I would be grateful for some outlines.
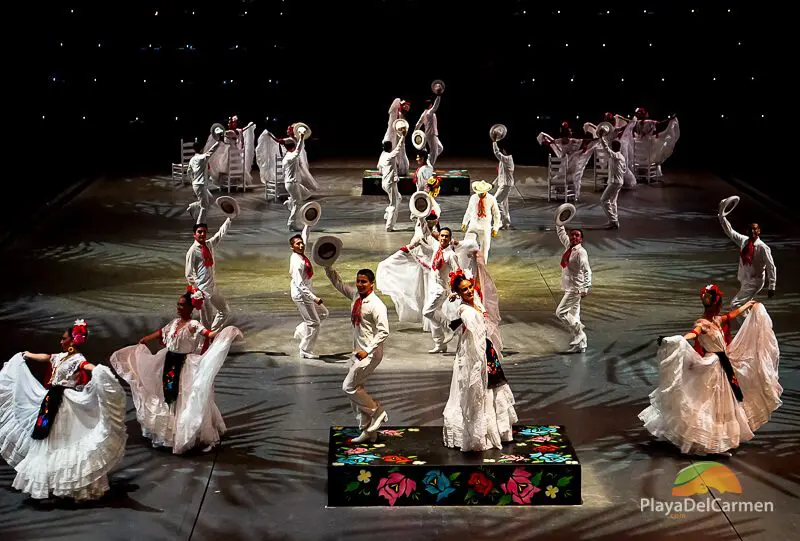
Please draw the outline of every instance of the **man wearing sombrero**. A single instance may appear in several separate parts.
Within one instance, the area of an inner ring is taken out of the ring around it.
[[[495,197],[487,192],[492,189],[492,185],[484,180],[472,182],[472,188],[475,193],[470,198],[462,223],[462,231],[466,232],[466,238],[473,234],[480,246],[484,260],[488,263],[491,238],[496,237],[501,223],[500,211]]]

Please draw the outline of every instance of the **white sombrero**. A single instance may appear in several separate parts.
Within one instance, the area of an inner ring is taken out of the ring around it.
[[[489,183],[484,180],[480,180],[472,183],[471,187],[474,192],[478,194],[483,193],[487,193],[494,187]]]
[[[222,196],[216,199],[216,203],[223,212],[231,218],[238,216],[240,210],[238,202],[232,197],[228,196]]]
[[[313,259],[316,264],[325,267],[329,267],[333,265],[340,255],[343,243],[338,237],[330,236],[323,236],[316,240],[313,247]]]
[[[412,143],[414,147],[418,150],[422,150],[426,144],[426,140],[425,133],[421,130],[415,130],[412,134]]]
[[[719,207],[719,215],[724,217],[731,213],[740,202],[740,196],[734,195],[722,200]]]
[[[566,203],[559,206],[556,211],[555,216],[555,221],[556,225],[561,226],[565,225],[569,222],[575,217],[576,213],[576,209],[574,205],[569,203]]]
[[[312,227],[316,225],[321,218],[321,206],[318,202],[312,201],[304,204],[299,210],[299,214],[298,221],[305,226]]]
[[[490,129],[490,139],[495,142],[499,141],[505,138],[507,134],[507,127],[502,124],[494,124]]]
[[[299,138],[301,134],[299,132],[302,128],[304,131],[303,135],[306,140],[311,139],[311,130],[308,125],[302,122],[298,122],[293,124],[292,125],[292,130],[294,135],[295,133],[296,138]]]
[[[407,120],[400,118],[395,121],[393,126],[395,131],[398,133],[402,133],[403,129],[404,130],[406,134],[409,128],[409,124]]]
[[[417,191],[410,197],[409,206],[411,215],[416,218],[424,218],[428,216],[433,208],[433,199],[426,191]]]
[[[216,123],[211,126],[210,131],[212,138],[218,141],[222,141],[223,138],[226,131],[225,127],[221,123]]]
[[[443,94],[445,89],[445,84],[442,80],[438,80],[438,79],[433,81],[431,85],[431,89],[434,94],[439,95]]]

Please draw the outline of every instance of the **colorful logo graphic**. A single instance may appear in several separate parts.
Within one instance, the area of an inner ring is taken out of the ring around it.
[[[727,492],[742,494],[741,484],[735,474],[726,466],[716,462],[698,462],[683,469],[678,473],[673,485],[672,496],[687,497],[697,494],[708,494],[710,487],[716,490],[721,494]]]

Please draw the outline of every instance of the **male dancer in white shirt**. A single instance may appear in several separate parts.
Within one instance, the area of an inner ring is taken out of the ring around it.
[[[426,143],[430,164],[435,167],[438,156],[443,152],[443,146],[439,140],[438,131],[438,123],[436,113],[440,104],[441,98],[439,94],[434,101],[426,100],[426,108],[420,116],[415,126],[415,130],[419,130],[422,126],[426,135]]]
[[[580,307],[581,299],[591,292],[591,271],[586,250],[582,247],[583,235],[582,229],[571,229],[568,235],[563,225],[557,225],[556,230],[560,241],[566,249],[561,260],[562,273],[561,280],[561,286],[564,293],[562,300],[556,310],[556,315],[568,328],[572,335],[569,353],[584,353],[587,346],[587,337],[584,331],[584,326],[580,320]]]
[[[434,169],[430,162],[428,153],[425,149],[418,151],[416,159],[418,166],[415,172],[416,187],[417,191],[424,191],[429,179],[434,176]]]
[[[770,249],[760,238],[760,228],[758,223],[749,223],[748,230],[749,236],[742,235],[734,230],[726,217],[722,215],[724,200],[720,204],[719,220],[725,233],[740,249],[739,267],[737,277],[740,282],[740,289],[731,302],[731,310],[736,309],[753,299],[763,288],[765,284],[765,278],[768,285],[768,297],[772,298],[775,292],[776,284],[776,267],[773,260]]]
[[[627,170],[627,163],[625,158],[621,151],[621,142],[618,140],[613,140],[610,147],[603,134],[600,134],[599,139],[602,146],[609,156],[608,161],[608,169],[609,175],[607,185],[601,197],[601,205],[608,219],[607,227],[614,229],[619,229],[619,222],[617,204],[618,196],[624,182],[624,178]]]
[[[282,161],[284,176],[284,184],[289,196],[288,204],[290,211],[289,218],[287,224],[289,230],[298,231],[297,225],[295,222],[296,213],[303,200],[299,182],[300,168],[300,159],[301,153],[304,147],[304,129],[300,128],[298,133],[299,139],[299,143],[295,143],[294,139],[288,138],[283,141],[287,151]]]
[[[510,190],[514,187],[514,164],[513,157],[509,154],[505,148],[500,147],[495,140],[492,144],[494,153],[499,162],[498,167],[498,175],[495,181],[497,188],[494,196],[498,204],[501,218],[501,225],[500,229],[511,229],[511,224],[508,200],[510,194]]]
[[[423,317],[429,319],[434,347],[428,353],[445,353],[447,349],[447,344],[454,335],[452,331],[448,326],[449,322],[445,315],[443,308],[450,294],[449,285],[449,274],[461,269],[457,256],[451,244],[452,232],[450,228],[442,227],[438,236],[438,246],[434,253],[430,263],[431,278],[423,311]],[[407,252],[433,237],[419,239],[400,250]]]
[[[195,241],[187,252],[185,263],[185,276],[188,283],[201,291],[204,297],[204,301],[201,309],[201,321],[204,327],[212,331],[217,331],[223,328],[230,316],[230,309],[226,300],[216,286],[214,249],[226,234],[231,223],[231,219],[227,218],[215,235],[207,240],[208,226],[204,223],[199,223],[194,225],[193,229]]]
[[[492,185],[483,180],[471,183],[474,192],[468,203],[468,207],[462,221],[462,231],[466,232],[465,239],[471,235],[475,237],[480,246],[484,259],[488,263],[491,238],[496,237],[501,223],[500,213],[497,202],[494,196],[488,193]]]
[[[303,233],[292,236],[289,240],[292,251],[290,258],[290,272],[291,282],[290,291],[292,300],[296,305],[303,320],[297,327],[294,334],[295,338],[300,340],[299,349],[299,354],[302,358],[313,359],[320,358],[313,351],[320,330],[321,320],[326,318],[328,313],[323,304],[323,300],[314,293],[312,289],[313,267],[309,259],[305,254],[308,228],[304,227]]]
[[[384,217],[387,232],[393,231],[399,214],[399,209],[402,199],[398,187],[399,178],[398,176],[396,159],[399,153],[404,151],[405,137],[400,137],[399,142],[393,150],[391,147],[391,141],[385,141],[381,144],[383,149],[378,162],[378,166],[382,179],[382,188],[387,194],[389,198],[389,205],[386,207]]]
[[[337,271],[331,267],[325,267],[326,274],[334,287],[346,297],[352,300],[351,315],[353,330],[354,353],[349,360],[349,370],[342,386],[343,390],[348,396],[362,433],[351,441],[358,443],[376,440],[378,430],[382,423],[388,422],[388,415],[382,406],[368,394],[364,386],[367,379],[381,362],[383,355],[383,344],[389,335],[389,328],[387,308],[381,299],[374,293],[375,275],[370,269],[362,269],[357,272],[355,288],[343,282]]]
[[[189,160],[188,167],[189,173],[192,179],[192,188],[198,200],[188,205],[187,212],[194,218],[194,210],[199,207],[199,211],[195,223],[204,223],[208,210],[212,204],[212,198],[207,185],[209,173],[209,160],[213,154],[220,146],[220,142],[218,141],[211,146],[207,152],[203,152],[204,144],[200,142],[195,142],[193,147],[195,151],[195,155]]]

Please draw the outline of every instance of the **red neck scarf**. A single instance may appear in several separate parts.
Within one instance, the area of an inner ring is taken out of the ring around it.
[[[570,248],[566,250],[564,254],[562,255],[561,266],[563,268],[567,268],[569,260],[570,257],[573,249],[572,245]]]
[[[436,271],[440,270],[444,264],[443,249],[440,245],[433,259],[432,264],[432,270]]]
[[[202,257],[203,257],[203,265],[206,267],[212,267],[214,264],[213,256],[211,251],[209,247],[204,243],[200,244]]]
[[[479,196],[477,213],[478,217],[486,217],[487,215],[485,205],[485,201],[486,197],[481,197]]]
[[[354,327],[360,325],[361,321],[361,314],[363,301],[363,297],[359,295],[353,304],[351,314],[351,322]]]
[[[753,260],[755,249],[754,241],[752,239],[748,239],[747,243],[743,248],[740,255],[741,257],[741,262],[745,265],[751,265]]]
[[[313,267],[310,261],[306,255],[304,254],[298,254],[303,258],[304,262],[304,271],[310,280],[313,276],[314,272],[313,271]]]

